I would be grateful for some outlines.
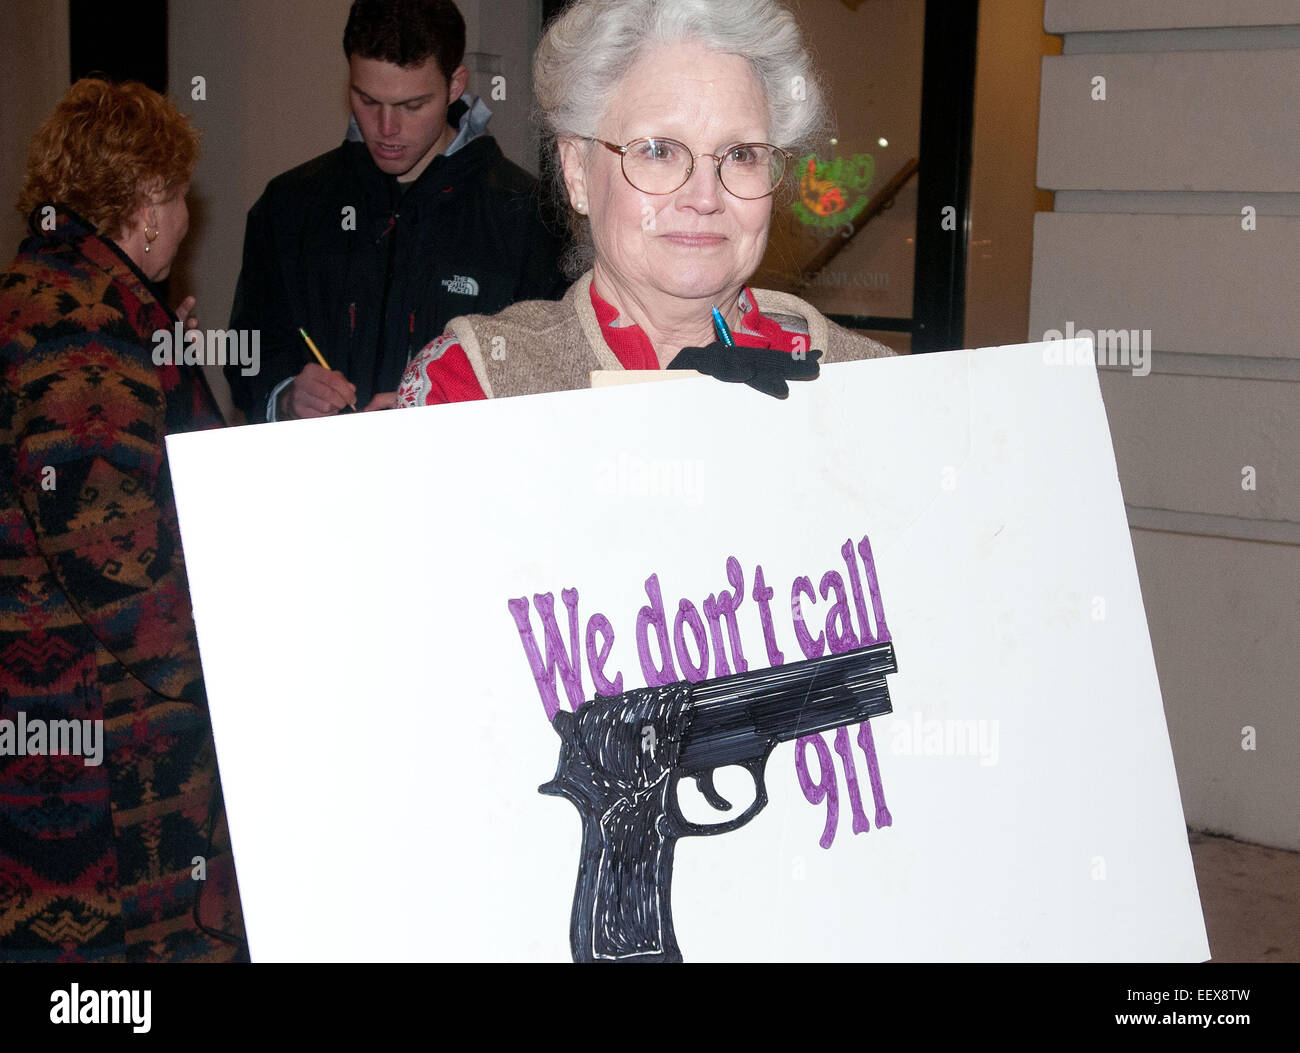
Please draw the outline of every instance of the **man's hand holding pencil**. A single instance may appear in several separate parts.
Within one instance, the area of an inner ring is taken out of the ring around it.
[[[300,333],[319,364],[309,362],[281,394],[276,409],[277,420],[287,420],[335,415],[344,410],[356,411],[356,388],[342,373],[331,369],[310,337],[300,328]],[[395,405],[397,392],[385,392],[374,395],[363,411],[390,409]]]

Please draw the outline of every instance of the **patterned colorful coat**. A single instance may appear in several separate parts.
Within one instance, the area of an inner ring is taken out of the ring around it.
[[[0,277],[0,961],[81,961],[232,960],[243,956],[243,928],[164,444],[165,433],[220,425],[219,411],[197,368],[154,365],[152,334],[176,323],[132,261],[77,216],[59,210],[54,231],[40,231],[38,213],[15,261]],[[89,763],[95,724],[84,724],[80,756],[67,723],[57,745],[55,721],[102,721],[102,763]]]

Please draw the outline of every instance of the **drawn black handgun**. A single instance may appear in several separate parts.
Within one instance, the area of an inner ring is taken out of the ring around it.
[[[592,698],[575,712],[559,711],[552,722],[562,741],[556,777],[539,791],[571,800],[582,817],[582,845],[570,925],[572,955],[575,962],[608,961],[681,962],[671,915],[671,882],[675,842],[682,836],[724,834],[747,824],[768,803],[763,772],[776,744],[892,712],[885,674],[897,671],[892,644],[885,642],[843,653],[694,683],[683,682]],[[714,808],[726,812],[732,805],[717,793],[713,781],[714,769],[730,765],[744,766],[755,781],[755,800],[739,817],[717,824],[696,824],[681,815],[676,786],[682,778],[694,778],[704,798]]]

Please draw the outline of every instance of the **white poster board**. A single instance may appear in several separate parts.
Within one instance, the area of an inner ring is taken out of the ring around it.
[[[652,574],[661,590],[669,635],[684,598],[703,619],[705,600],[729,589],[729,557],[744,576],[735,622],[750,670],[770,666],[765,620],[786,663],[803,660],[795,614],[811,638],[825,631],[838,573],[849,596],[830,626],[838,637],[881,635],[867,582],[859,604],[846,557],[866,537],[898,670],[886,678],[894,712],[871,720],[879,779],[874,789],[856,723],[845,737],[868,829],[856,831],[845,760],[827,731],[827,772],[814,745],[803,746],[809,782],[836,784],[838,823],[800,787],[794,742],[778,744],[765,767],[769,806],[738,831],[677,841],[670,913],[684,960],[1204,960],[1209,956],[1159,690],[1096,369],[1032,345],[832,365],[781,402],[710,378],[179,435],[167,441],[253,960],[571,959],[570,918],[581,846],[579,811],[537,789],[555,776],[560,749],[508,600],[523,599],[542,656],[547,652],[535,595],[551,593],[563,647],[570,643],[564,590],[576,590],[583,699],[595,694],[585,636],[599,612],[592,643],[606,678],[620,671],[625,692],[645,686],[636,629]],[[754,796],[748,774],[728,767],[716,789],[739,808]],[[682,810],[692,821],[720,821],[696,790],[681,783]],[[791,610],[791,585],[802,576],[819,592]],[[757,567],[774,593],[764,608],[754,595]],[[683,622],[688,663],[699,663],[688,611]]]

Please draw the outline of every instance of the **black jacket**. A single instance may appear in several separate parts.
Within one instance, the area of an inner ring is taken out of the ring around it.
[[[504,157],[494,139],[480,135],[449,156],[436,156],[419,178],[405,187],[375,166],[364,143],[351,141],[272,180],[248,214],[242,266],[231,316],[231,329],[260,330],[260,372],[245,378],[237,366],[226,369],[235,403],[252,423],[265,421],[268,394],[313,359],[297,331],[300,326],[311,336],[329,364],[356,385],[358,409],[377,393],[395,390],[410,358],[442,332],[448,319],[469,313],[494,313],[518,300],[560,298],[567,284],[557,265],[562,243],[541,202],[537,181]]]

